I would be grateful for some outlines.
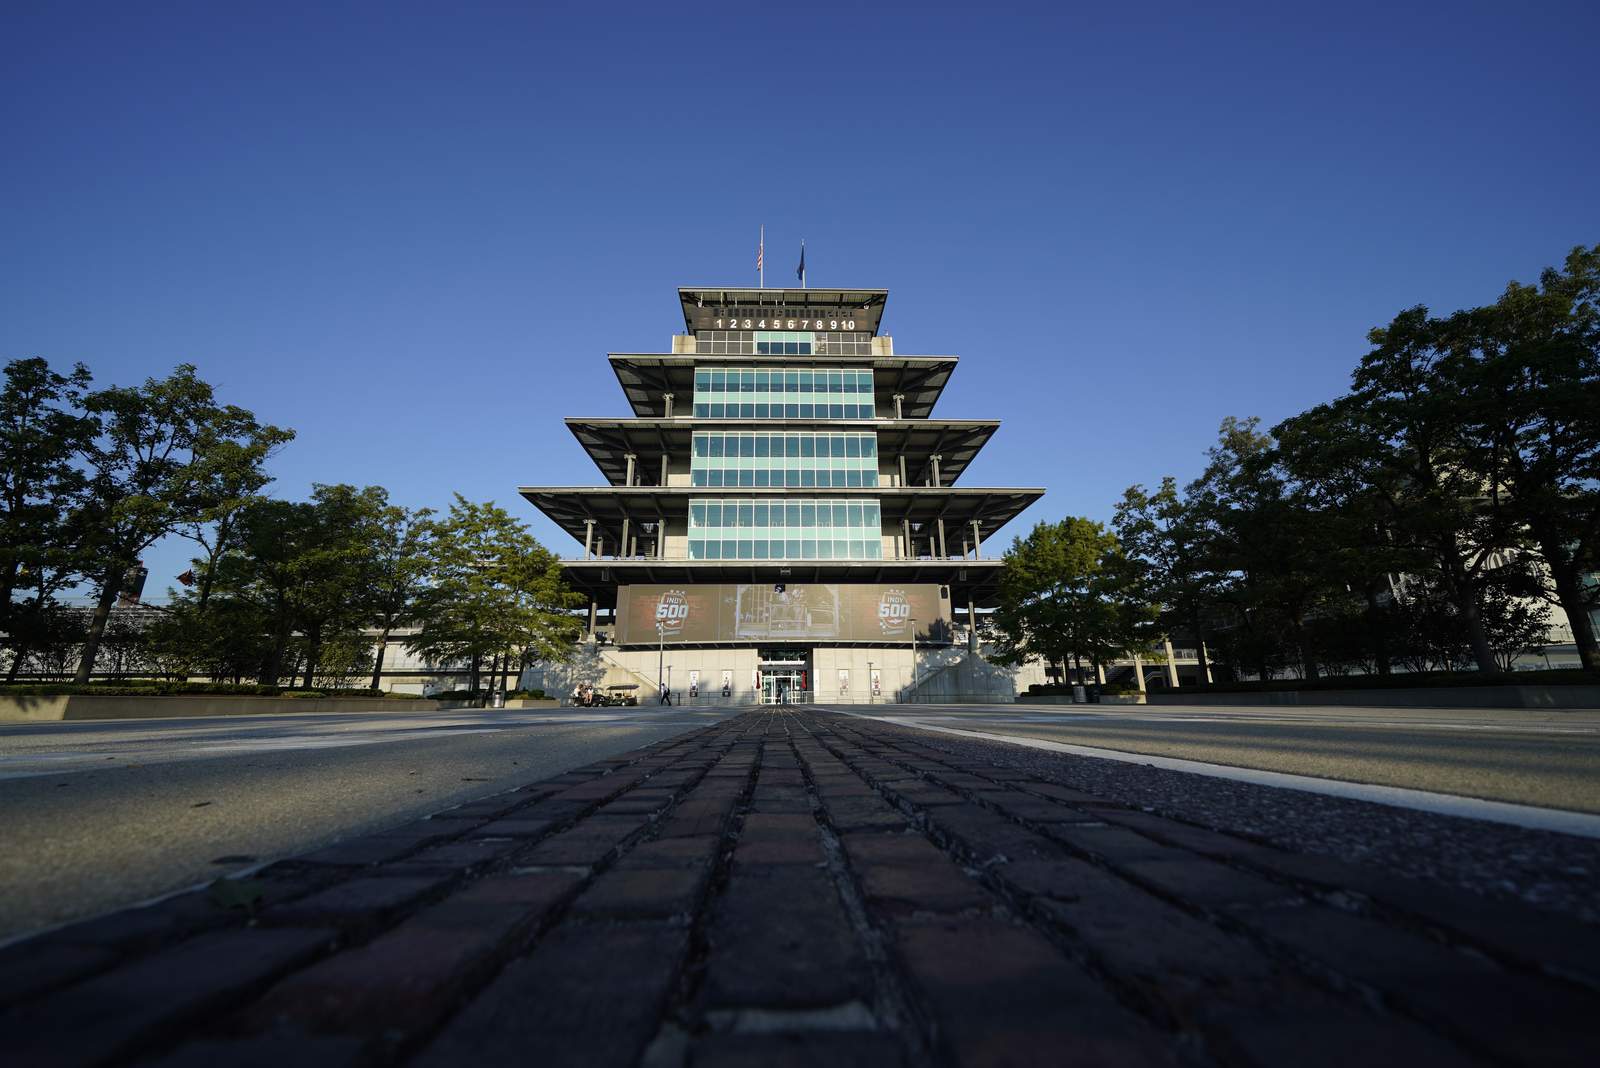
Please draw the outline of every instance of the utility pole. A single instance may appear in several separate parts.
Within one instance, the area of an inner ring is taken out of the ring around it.
[[[664,624],[658,620],[656,627],[658,634],[658,702],[663,692],[664,668]]]

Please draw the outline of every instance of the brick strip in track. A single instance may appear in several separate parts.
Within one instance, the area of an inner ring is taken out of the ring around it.
[[[0,1048],[9,1067],[119,1064],[483,1065],[966,1064],[1600,1064],[1600,931],[1574,921],[1265,845],[1117,804],[1022,770],[964,761],[900,728],[820,710],[755,711],[501,795],[270,866],[255,876],[263,898],[246,911],[200,891],[51,932],[0,950]]]

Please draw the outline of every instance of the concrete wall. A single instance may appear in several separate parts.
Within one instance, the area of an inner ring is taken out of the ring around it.
[[[817,646],[812,650],[810,683],[815,701],[824,703],[1010,701],[1032,683],[1044,681],[1043,665],[1029,664],[1017,669],[999,667],[958,647],[917,647],[915,661],[910,647]],[[570,662],[537,666],[524,673],[519,684],[526,688],[542,688],[551,696],[568,702],[577,686],[585,683],[598,689],[630,684],[643,704],[658,699],[656,684],[658,649],[649,648],[619,649],[614,647],[584,645]],[[758,663],[756,649],[675,648],[668,645],[663,659],[676,702],[688,702],[690,672],[699,671],[700,704],[752,704],[761,700],[754,681]],[[719,683],[723,669],[732,672],[732,694],[724,700]],[[880,672],[880,692],[875,696],[871,689],[871,670]],[[848,673],[841,685],[840,671]]]
[[[438,701],[373,698],[292,698],[212,696],[176,696],[164,697],[72,695],[35,697],[19,696],[0,696],[0,722],[32,722],[133,719],[300,713],[315,713],[432,711],[441,707]]]
[[[658,649],[622,649],[606,646],[582,645],[569,662],[536,666],[523,674],[521,685],[543,688],[550,696],[569,702],[575,689],[583,683],[601,689],[617,685],[634,685],[641,703],[657,700]],[[701,699],[707,703],[714,695],[720,702],[722,670],[732,672],[730,702],[737,704],[757,703],[753,677],[757,664],[755,649],[668,648],[665,653],[665,677],[677,700],[689,697],[690,673],[698,670]]]
[[[1487,686],[1425,687],[1385,689],[1281,691],[1230,693],[1211,693],[1182,689],[1148,693],[1148,703],[1154,705],[1242,705],[1387,707],[1558,708],[1600,708],[1600,686],[1519,685]]]

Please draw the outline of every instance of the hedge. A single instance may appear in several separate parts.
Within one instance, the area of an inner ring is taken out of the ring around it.
[[[251,684],[162,681],[142,681],[123,683],[30,683],[0,684],[0,696],[253,696],[315,699],[329,697],[397,698],[416,699],[416,695],[392,693],[386,691],[366,689],[328,690],[301,690]]]
[[[1313,680],[1291,679],[1221,682],[1203,686],[1182,686],[1180,690],[1202,690],[1213,693],[1425,688],[1512,685],[1600,685],[1600,674],[1579,669],[1511,672],[1494,674],[1479,671],[1461,672],[1409,672],[1386,675],[1369,674],[1342,676],[1324,676]]]

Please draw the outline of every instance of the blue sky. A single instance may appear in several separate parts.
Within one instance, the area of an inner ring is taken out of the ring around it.
[[[676,285],[753,283],[756,230],[766,225],[770,285],[787,283],[804,237],[811,285],[889,287],[886,327],[900,352],[963,356],[938,414],[1006,420],[962,484],[1043,485],[1050,493],[1020,524],[1074,513],[1104,519],[1127,484],[1195,475],[1224,415],[1259,415],[1270,423],[1337,394],[1364,348],[1365,331],[1413,303],[1448,309],[1484,301],[1600,235],[1595,193],[1600,161],[1600,8],[1591,3],[1257,5],[1063,5],[249,4],[71,5],[10,2],[0,21],[0,356],[87,362],[101,383],[129,383],[193,361],[224,397],[300,434],[273,464],[276,494],[298,498],[316,481],[386,485],[399,502],[443,506],[454,491],[507,504],[562,553],[574,545],[514,494],[518,484],[591,484],[598,478],[560,418],[627,414],[605,353],[664,350],[677,329]],[[189,553],[177,544],[151,554],[153,591],[169,584]]]

